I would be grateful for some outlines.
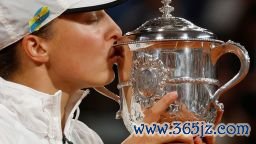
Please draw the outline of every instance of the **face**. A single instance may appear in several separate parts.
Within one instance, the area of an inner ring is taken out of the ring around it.
[[[49,74],[55,81],[72,85],[71,87],[83,88],[103,86],[111,82],[114,78],[114,73],[112,67],[116,60],[112,46],[115,41],[122,36],[120,29],[108,15],[103,11],[96,11],[92,12],[69,14],[63,15],[56,19],[51,28],[53,32],[53,35],[49,41],[48,39],[47,45],[49,48],[49,65],[48,63]]]

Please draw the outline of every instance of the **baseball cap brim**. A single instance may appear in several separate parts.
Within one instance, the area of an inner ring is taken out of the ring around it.
[[[94,11],[100,10],[116,6],[125,1],[126,0],[80,0],[79,2],[73,5],[67,10],[66,9],[66,13],[85,12],[92,11]]]
[[[77,12],[82,12],[95,11],[109,8],[119,4],[126,0],[22,0],[21,3],[17,3],[16,0],[0,0],[0,34],[1,32],[0,39],[0,50],[1,50],[16,42],[21,39],[26,35],[39,30],[39,29],[47,24],[62,14],[68,12],[72,13]],[[41,19],[42,16],[45,19]],[[45,13],[42,15],[40,14]]]

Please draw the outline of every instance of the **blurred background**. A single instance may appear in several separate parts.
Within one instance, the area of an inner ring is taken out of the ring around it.
[[[218,137],[217,140],[218,140],[217,144],[229,144],[233,143],[238,144],[256,144],[256,64],[255,60],[256,52],[256,0],[198,0],[194,1],[182,0],[174,0],[171,5],[175,7],[173,15],[177,17],[182,17],[201,27],[208,29],[217,35],[219,39],[225,41],[232,40],[240,43],[246,47],[250,55],[251,61],[250,71],[246,78],[241,83],[234,87],[223,95],[220,100],[225,106],[224,116],[222,122],[226,123],[249,123],[252,128],[250,137]],[[120,144],[129,134],[122,122],[122,120],[115,120],[115,112],[119,110],[119,105],[111,100],[91,90],[90,94],[82,103],[80,107],[81,111],[80,119],[97,132],[103,140],[105,144]],[[149,19],[161,16],[161,14],[158,9],[162,6],[161,0],[128,0],[128,1],[114,8],[107,10],[109,14],[117,23],[125,33],[133,30]],[[218,73],[218,79],[222,82],[226,82],[234,76],[238,71],[240,67],[239,59],[232,55],[227,54],[219,60],[217,69]],[[116,79],[113,83],[107,86],[111,90],[116,93],[119,93],[116,88],[117,82]],[[116,72],[116,67],[113,68]]]

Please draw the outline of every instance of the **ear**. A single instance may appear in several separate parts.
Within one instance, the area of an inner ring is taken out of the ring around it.
[[[48,51],[48,47],[46,43],[46,40],[37,36],[29,34],[30,35],[25,36],[22,40],[22,47],[29,58],[36,62],[43,63],[47,62],[49,58]]]

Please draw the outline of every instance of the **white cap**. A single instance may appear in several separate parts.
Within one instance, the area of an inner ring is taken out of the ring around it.
[[[24,36],[37,30],[41,27],[45,25],[66,11],[71,12],[91,11],[96,10],[103,9],[114,5],[124,0],[0,0],[0,50],[1,50],[23,38]]]

